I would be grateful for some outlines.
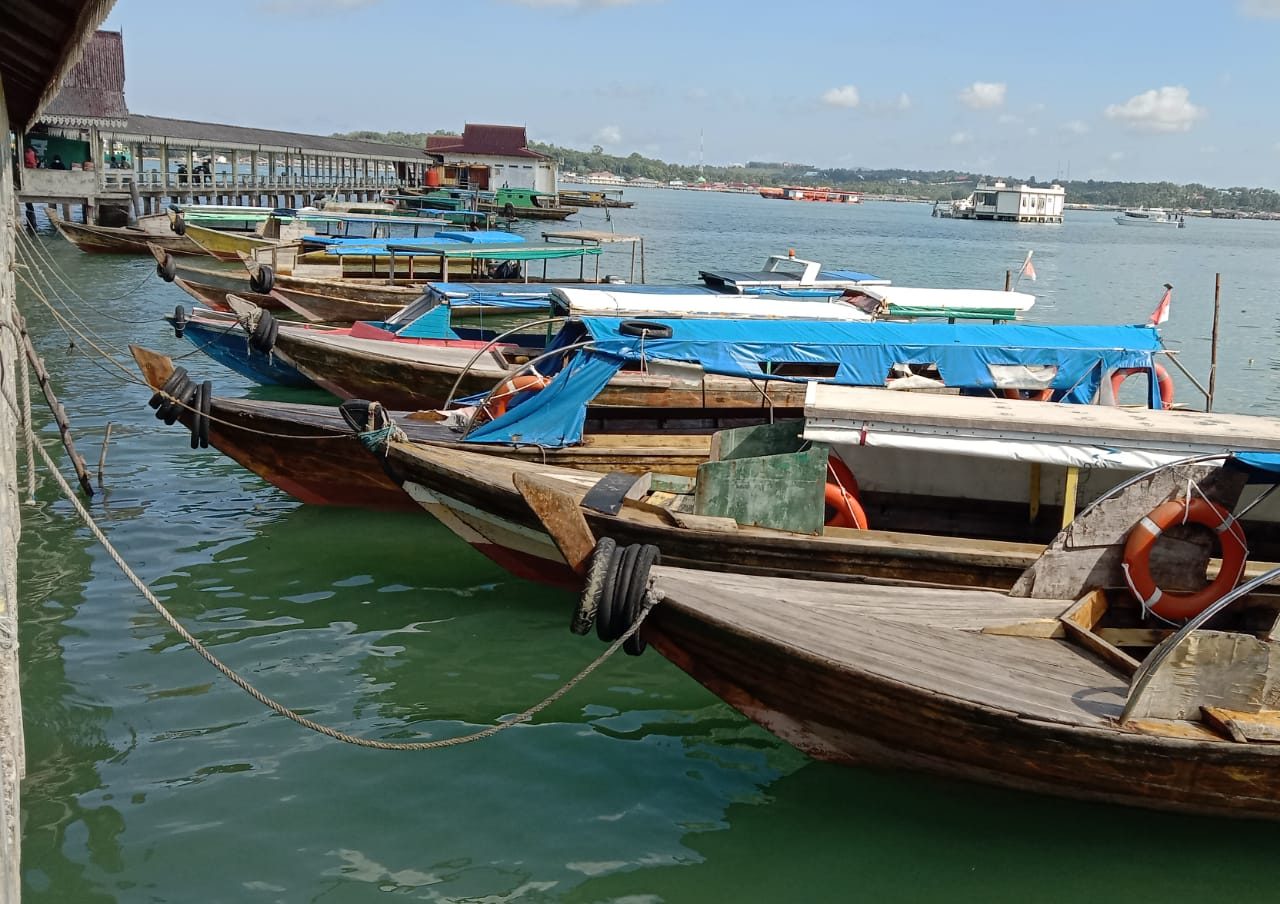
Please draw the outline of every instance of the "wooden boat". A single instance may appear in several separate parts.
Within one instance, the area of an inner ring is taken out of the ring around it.
[[[136,227],[110,227],[75,223],[61,218],[51,205],[45,209],[50,221],[62,236],[82,251],[93,253],[146,254],[152,244],[178,255],[204,255],[204,251],[199,245],[184,236],[170,232],[167,214],[156,214],[140,218]]]
[[[304,503],[421,512],[419,504],[403,492],[398,482],[387,475],[383,460],[366,449],[336,407],[246,399],[228,399],[213,394],[210,408],[209,443],[270,483]],[[604,472],[662,464],[667,470],[690,471],[704,458],[710,440],[709,433],[692,442],[681,438],[651,440],[643,459],[637,456],[634,437],[604,435],[583,446],[545,452],[533,446],[513,451],[490,447],[493,453],[537,463],[547,456],[563,467]],[[392,415],[407,437],[420,442],[456,447],[459,436],[429,413],[396,412]],[[175,369],[169,357],[132,345],[131,350],[145,379],[154,390],[163,387]],[[194,420],[192,411],[184,409],[177,420],[190,429]]]
[[[635,202],[622,199],[622,190],[560,190],[558,194],[560,203],[570,206],[596,208],[632,208]]]
[[[289,307],[280,293],[274,290],[270,293],[256,293],[246,289],[233,291],[216,286],[193,282],[175,276],[173,283],[194,299],[198,304],[215,311],[226,314],[232,313],[227,301],[228,296],[237,294],[259,307],[273,311],[288,311]]]
[[[197,349],[233,371],[261,385],[300,388],[314,388],[314,384],[278,356],[260,352],[248,341],[249,337],[234,314],[210,310],[196,309],[188,313],[179,309],[175,314],[166,316],[166,321],[174,328],[176,336],[192,342]],[[301,324],[286,324],[281,322],[280,329],[301,328]]]
[[[217,229],[186,221],[184,228],[184,235],[193,241],[207,254],[221,261],[233,262],[238,261],[241,254],[250,254],[259,249],[269,248],[279,243],[277,240],[266,238],[251,232],[235,232]]]
[[[1249,479],[1276,485],[1280,457],[1271,454],[1182,463],[1143,476],[1083,513],[1061,533],[1010,592],[891,586],[876,581],[851,586],[726,573],[709,582],[702,573],[666,567],[626,575],[645,590],[627,598],[660,599],[641,629],[641,638],[743,714],[815,758],[848,765],[920,771],[1027,791],[1172,811],[1249,818],[1280,819],[1280,695],[1277,686],[1280,597],[1268,585],[1280,576],[1276,567],[1227,592],[1237,578],[1214,579],[1198,614],[1180,627],[1148,618],[1128,585],[1132,538],[1158,510],[1182,508],[1193,497],[1231,512]],[[1187,545],[1166,542],[1166,565],[1205,581],[1209,542]],[[606,637],[613,636],[619,594],[591,598],[605,613]]]

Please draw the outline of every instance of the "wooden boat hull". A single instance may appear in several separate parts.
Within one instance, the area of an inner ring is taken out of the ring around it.
[[[265,294],[244,290],[233,290],[196,282],[192,282],[180,277],[175,277],[174,283],[201,305],[218,312],[227,313],[232,311],[227,301],[227,296],[233,294],[252,302],[262,308],[275,311],[285,311],[289,309],[283,299],[274,292]]]
[[[482,204],[481,209],[517,219],[538,220],[563,220],[579,212],[577,207],[517,207],[509,205],[499,206]],[[511,207],[510,211],[506,210],[507,206]]]
[[[82,251],[90,253],[135,254],[149,254],[149,245],[155,245],[173,254],[186,255],[203,255],[205,250],[185,236],[129,227],[107,227],[88,224],[79,224],[64,220],[50,209],[47,215],[57,231],[66,239]]]
[[[351,323],[357,321],[383,321],[410,302],[401,299],[391,302],[352,299],[305,291],[289,287],[280,286],[274,290],[281,298],[286,307],[311,322],[320,323]]]
[[[584,508],[583,515],[594,536],[612,538],[620,545],[646,543],[658,546],[667,564],[694,569],[837,581],[888,580],[922,584],[1009,589],[1044,547],[1037,545],[912,536],[880,531],[832,531],[821,537],[762,529],[679,528],[657,516],[625,508],[614,516]],[[589,446],[563,456],[550,453],[545,463],[525,455],[517,457],[500,447],[431,445],[391,443],[387,455],[388,468],[419,503],[487,557],[523,578],[579,590],[581,580],[568,566],[551,536],[516,488],[513,477],[519,473],[562,481],[563,488],[579,499],[594,482],[561,467],[581,467],[593,452]],[[642,445],[635,436],[626,438],[633,446],[612,454],[614,470],[692,475],[709,454],[709,436],[665,437],[674,448]]]
[[[271,247],[279,243],[273,240],[249,233],[233,233],[202,226],[185,220],[186,236],[211,256],[221,261],[238,262],[240,253],[251,254],[259,249]]]
[[[298,388],[314,388],[314,384],[278,356],[263,354],[252,349],[247,341],[248,337],[232,314],[221,318],[193,315],[186,320],[182,335],[205,354],[229,369],[261,385],[277,385]],[[173,325],[173,319],[170,315],[166,319]]]
[[[439,408],[443,405],[470,355],[432,360],[420,353],[397,350],[395,341],[354,343],[319,342],[308,336],[281,333],[276,347],[305,375],[339,397],[376,400],[393,409]],[[664,375],[620,371],[591,404],[598,408],[643,408],[688,411],[727,408],[762,412],[766,418],[771,408],[778,417],[803,407],[805,383],[770,385],[767,398],[756,383],[743,379],[705,374],[698,382],[679,381]],[[457,396],[491,390],[507,373],[486,357],[462,377]]]
[[[810,652],[770,636],[752,602],[739,596],[729,605],[712,607],[691,580],[669,581],[661,568],[655,583],[666,597],[650,615],[642,634],[659,652],[740,712],[814,758],[849,765],[921,771],[1020,790],[1157,809],[1250,818],[1280,819],[1280,745],[1229,742],[1195,722],[1156,725],[1151,731],[1116,724],[1129,679],[1105,670],[1098,662],[1073,662],[1063,640],[991,637],[993,654],[1010,645],[1019,667],[993,679],[991,663],[1004,661],[996,654],[984,662],[936,645],[937,631],[920,638],[889,621],[869,618],[851,622],[843,657],[829,655],[823,639],[842,630],[825,607],[813,610],[809,634],[816,644]],[[1085,675],[1073,699],[1065,694],[1061,706],[1091,710],[1077,721],[1024,711],[1018,703],[1025,690],[1008,677],[1020,674],[1026,684],[1052,684],[1078,671]],[[794,605],[776,613],[778,618],[806,617]]]

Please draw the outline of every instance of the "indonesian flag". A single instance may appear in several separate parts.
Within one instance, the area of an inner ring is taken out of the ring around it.
[[[1020,272],[1020,277],[1028,278],[1033,281],[1037,280],[1036,272],[1032,260],[1033,250],[1029,250]]]
[[[1149,319],[1149,324],[1153,326],[1159,325],[1165,323],[1169,318],[1172,288],[1172,284],[1164,284],[1165,291],[1161,299]]]

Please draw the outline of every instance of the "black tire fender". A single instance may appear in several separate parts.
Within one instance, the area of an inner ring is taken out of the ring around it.
[[[598,542],[592,555],[584,582],[584,588],[570,624],[571,632],[578,635],[587,635],[595,622],[600,603],[600,598],[616,544],[611,538],[605,537]]]
[[[625,606],[626,623],[623,630],[633,625],[643,612],[649,584],[650,569],[661,560],[659,548],[652,545],[644,545],[640,549],[633,567],[633,574]],[[638,630],[622,644],[624,652],[632,656],[640,656],[648,646],[642,635],[642,630]]]
[[[272,289],[274,285],[274,271],[270,264],[260,264],[257,269],[250,277],[249,283],[251,290],[259,294],[268,294]]]
[[[653,321],[637,320],[627,320],[619,323],[618,332],[622,335],[656,339],[663,339],[672,338],[673,330],[669,324]]]
[[[156,269],[157,274],[164,282],[173,282],[176,276],[176,264],[171,254],[166,253],[163,261],[157,262]]]

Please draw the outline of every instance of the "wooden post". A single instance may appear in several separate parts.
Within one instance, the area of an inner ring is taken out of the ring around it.
[[[25,319],[15,309],[13,313],[21,336],[26,356],[33,368],[39,385],[57,425],[65,448],[71,460],[81,486],[86,495],[91,498],[94,496],[94,488],[83,460],[76,450],[65,410],[55,395],[49,381],[49,377],[42,360],[36,351],[27,330]]]
[[[1064,495],[1061,526],[1066,527],[1074,520],[1076,510],[1079,476],[1079,469],[1074,466],[1070,466],[1067,471],[1064,489]]]
[[[107,424],[100,453],[97,470],[97,483],[101,487],[104,481],[104,471],[108,448],[113,427],[113,423],[109,421]]]
[[[1218,355],[1221,282],[1221,273],[1215,273],[1214,304],[1211,340],[1211,360],[1206,403],[1206,411],[1212,411],[1216,385],[1216,375]]]
[[[1006,270],[1005,276],[1004,287],[1004,291],[1008,292],[1011,291],[1012,284],[1011,279],[1011,270]]]

